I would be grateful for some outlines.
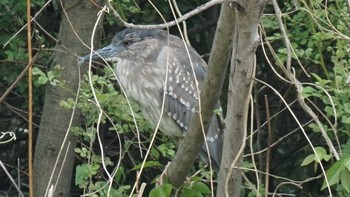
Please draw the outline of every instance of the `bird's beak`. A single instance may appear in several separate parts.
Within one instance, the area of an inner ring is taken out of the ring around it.
[[[105,47],[92,52],[92,56],[91,54],[89,54],[79,59],[78,62],[78,63],[82,64],[81,63],[87,62],[91,59],[97,61],[103,61],[103,59],[105,59],[107,60],[111,58],[119,51],[118,48],[119,47],[113,46],[112,44]]]

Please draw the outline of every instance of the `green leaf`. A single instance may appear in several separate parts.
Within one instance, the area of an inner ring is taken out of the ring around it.
[[[154,159],[158,159],[160,155],[157,149],[153,148],[151,148],[151,155],[154,157],[156,158]]]
[[[323,79],[315,73],[311,73],[311,74],[321,86],[326,86],[324,85],[328,84],[332,82],[329,80]]]
[[[51,81],[55,78],[55,75],[53,71],[49,71],[47,74],[48,79]]]
[[[171,194],[172,190],[172,186],[169,184],[166,184],[162,185],[152,189],[149,195],[149,197],[169,197]]]
[[[341,177],[341,183],[345,190],[349,193],[350,193],[350,175],[349,171],[345,168],[342,172]]]
[[[157,161],[146,161],[143,167],[145,168],[150,167],[164,166],[162,164]],[[142,164],[142,163],[137,165],[131,169],[132,171],[137,170],[139,170],[141,168]]]
[[[42,76],[40,76],[37,81],[40,85],[44,85],[48,82],[48,78],[44,75]]]
[[[90,165],[89,166],[89,170],[90,176],[95,175],[97,174],[100,167],[100,165],[98,164],[92,164]]]
[[[349,156],[345,156],[341,159],[344,159],[344,163],[343,161],[345,167],[349,172],[350,170],[350,157]]]
[[[124,172],[124,168],[123,167],[119,167],[116,172],[116,175],[114,177],[114,181],[117,183],[119,183],[125,175]]]
[[[315,153],[317,154],[311,154],[306,157],[303,161],[301,165],[302,166],[308,165],[309,164],[313,162],[314,161],[318,163],[323,160],[328,161],[331,157],[331,155],[328,155],[326,151],[323,147],[315,147]],[[317,157],[318,155],[318,159]]]
[[[320,161],[321,160],[327,155],[326,150],[322,147],[315,147],[315,151],[320,160],[318,160],[318,159],[315,155],[315,161],[319,163]]]
[[[331,186],[339,182],[340,180],[340,176],[345,166],[343,165],[344,161],[343,158],[333,164],[333,166],[329,169],[328,169],[326,173],[329,184]],[[327,186],[325,180],[321,188],[321,190],[325,189]]]
[[[350,117],[343,116],[341,122],[345,124],[350,124]]]
[[[62,100],[61,100],[59,104],[60,106],[66,109],[70,109],[72,106],[69,102]]]
[[[180,196],[183,197],[196,197],[200,195],[200,196],[202,196],[193,190],[189,188],[183,188]]]
[[[75,181],[75,185],[79,185],[85,182],[84,180],[88,178],[89,172],[89,168],[87,164],[81,164],[83,165],[78,165],[76,168],[76,174]]]
[[[74,151],[77,153],[81,153],[82,152],[80,148],[74,148]]]
[[[45,76],[45,73],[38,68],[37,67],[33,67],[35,68],[32,68],[32,74],[35,75]]]
[[[8,50],[6,50],[5,53],[7,56],[7,58],[5,59],[12,61],[13,61],[15,56],[13,52]]]
[[[336,49],[336,56],[342,58],[346,57],[345,56],[345,54],[343,50],[338,49],[337,51]]]
[[[210,189],[207,185],[202,182],[194,182],[192,186],[192,189],[199,191],[201,193],[211,193],[211,190]]]
[[[314,123],[311,123],[308,125],[309,127],[310,128],[315,132],[317,133],[320,132],[320,129],[318,125]]]
[[[303,88],[302,91],[303,96],[307,98],[311,96],[313,96],[316,91],[313,87],[307,86]]]
[[[308,155],[303,161],[301,165],[301,166],[305,166],[313,162],[314,160],[315,162],[314,158],[315,160],[315,155],[313,154],[309,155]]]

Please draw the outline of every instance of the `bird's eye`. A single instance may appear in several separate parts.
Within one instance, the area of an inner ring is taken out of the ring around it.
[[[123,41],[122,44],[124,47],[128,47],[131,43],[132,42],[125,40],[127,41]]]

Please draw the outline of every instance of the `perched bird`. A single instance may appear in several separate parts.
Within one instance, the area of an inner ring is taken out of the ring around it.
[[[118,78],[120,84],[126,92],[127,96],[139,104],[141,110],[145,118],[155,127],[161,118],[159,128],[161,132],[174,138],[180,140],[188,129],[192,116],[195,112],[200,94],[196,85],[196,79],[198,82],[199,90],[204,79],[206,63],[194,49],[190,46],[185,44],[180,38],[173,35],[169,35],[167,31],[159,30],[134,29],[128,28],[116,34],[111,44],[101,49],[96,50],[91,57],[94,60],[103,60],[113,63],[115,73]],[[213,115],[206,138],[208,145],[212,163],[214,169],[219,170],[223,144],[223,134],[220,119],[215,115]],[[204,143],[201,148],[201,155],[207,158],[207,150]],[[90,58],[90,54],[80,59],[80,62],[87,62]],[[220,108],[219,100],[216,107]],[[162,117],[160,116],[163,108]]]

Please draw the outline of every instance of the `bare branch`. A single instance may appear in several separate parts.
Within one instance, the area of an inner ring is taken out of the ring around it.
[[[19,195],[19,196],[24,197],[24,196],[20,189],[16,183],[11,176],[10,173],[9,173],[4,165],[0,159],[0,166],[7,176],[13,185],[16,189]]]
[[[11,85],[0,98],[0,103],[3,102],[3,101],[7,96],[13,89],[17,84],[25,75],[30,67],[37,61],[39,56],[39,52],[36,53],[36,54],[27,65],[17,77],[16,79]]]
[[[137,25],[130,23],[126,22],[113,7],[110,2],[110,0],[106,1],[108,7],[112,12],[120,24],[121,26],[133,28],[146,29],[159,29],[166,28],[174,26],[178,23],[180,23],[190,18],[191,17],[196,15],[216,5],[222,4],[225,3],[232,3],[236,1],[237,0],[213,0],[201,5],[196,8],[185,14],[179,18],[172,21],[161,24],[151,25]]]
[[[222,7],[216,31],[209,61],[207,75],[201,90],[201,98],[206,98],[201,100],[201,115],[202,119],[200,119],[200,114],[196,113],[193,117],[190,124],[191,126],[183,140],[182,144],[180,144],[174,159],[169,167],[168,174],[171,183],[176,187],[180,186],[184,181],[190,166],[192,166],[197,157],[198,152],[200,147],[203,142],[203,137],[198,137],[199,136],[203,136],[201,120],[202,120],[204,129],[208,128],[213,112],[216,103],[220,95],[227,68],[228,62],[230,58],[230,53],[232,44],[233,20],[233,15],[232,8],[227,4],[223,4]],[[182,156],[186,154],[186,157]]]

